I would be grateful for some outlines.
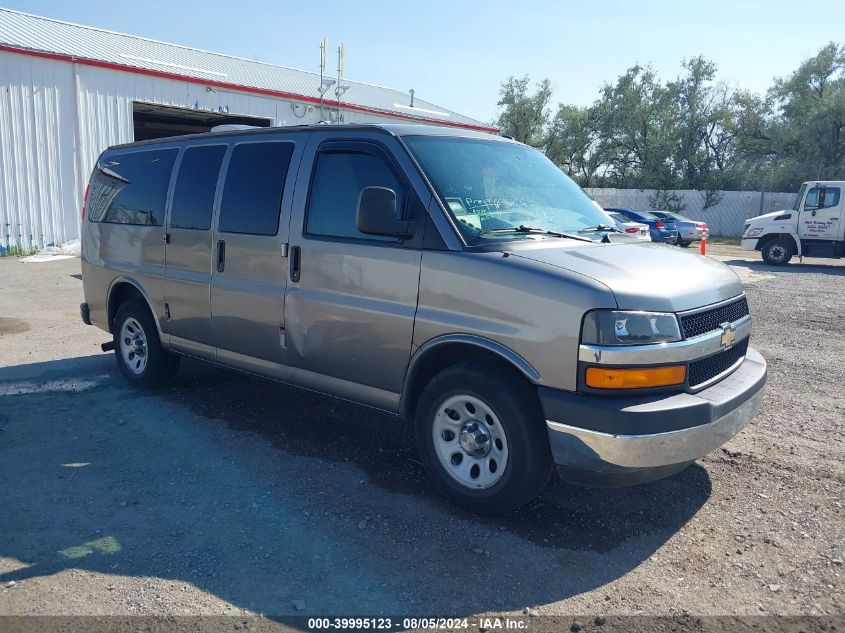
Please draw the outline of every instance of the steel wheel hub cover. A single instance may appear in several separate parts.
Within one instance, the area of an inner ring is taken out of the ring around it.
[[[126,367],[133,373],[137,375],[143,373],[146,367],[147,361],[147,345],[146,336],[143,329],[138,321],[135,318],[131,317],[124,322],[120,332],[119,347],[120,353]]]
[[[499,482],[506,470],[509,450],[507,436],[500,420],[490,405],[477,397],[466,394],[459,394],[448,398],[441,403],[434,417],[432,428],[432,438],[437,458],[441,466],[456,482],[469,489],[486,489]]]

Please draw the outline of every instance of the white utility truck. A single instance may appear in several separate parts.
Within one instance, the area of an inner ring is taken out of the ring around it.
[[[789,262],[794,255],[803,256],[838,258],[845,256],[845,223],[843,219],[843,200],[842,193],[845,188],[845,181],[816,181],[802,184],[791,210],[780,210],[746,220],[741,243],[743,250],[761,250],[763,260],[770,265],[783,265]]]

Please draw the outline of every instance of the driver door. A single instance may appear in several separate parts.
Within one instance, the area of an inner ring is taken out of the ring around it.
[[[842,221],[842,203],[841,188],[836,186],[813,186],[807,193],[801,213],[799,224],[799,234],[802,239],[812,239],[835,240],[839,234],[839,228]]]

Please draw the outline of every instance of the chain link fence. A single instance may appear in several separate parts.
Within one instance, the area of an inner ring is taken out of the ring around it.
[[[711,236],[740,237],[746,219],[769,212],[792,207],[796,194],[779,192],[725,191],[710,192],[695,190],[682,190],[663,192],[651,190],[603,188],[587,188],[588,193],[603,207],[620,207],[643,211],[668,209],[651,206],[658,199],[663,199],[674,194],[683,208],[679,213],[694,220],[708,223]],[[705,208],[708,198],[711,205]]]

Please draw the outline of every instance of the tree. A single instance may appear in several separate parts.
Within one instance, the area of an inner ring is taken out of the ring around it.
[[[659,188],[671,188],[676,184],[670,159],[674,148],[671,131],[674,114],[674,105],[670,92],[662,85],[649,67],[635,66],[619,77],[615,84],[606,84],[601,91],[601,96],[595,105],[597,132],[607,150],[607,165],[606,178],[616,187]]]
[[[803,181],[817,179],[845,179],[845,46],[829,43],[786,78],[778,79],[764,97],[717,81],[717,66],[701,56],[684,61],[682,73],[674,81],[662,82],[649,66],[634,65],[613,82],[604,84],[595,103],[587,107],[559,104],[552,118],[550,114],[551,84],[546,78],[531,88],[530,77],[508,78],[500,87],[498,126],[513,138],[544,150],[550,159],[583,186],[609,186],[658,190],[658,205],[682,204],[668,193],[679,188],[704,190],[707,207],[718,203],[720,189],[769,189],[795,192]]]
[[[600,177],[599,173],[605,166],[607,144],[599,135],[595,109],[560,104],[557,112],[548,127],[544,149],[548,157],[566,173],[585,187],[593,186]]]
[[[781,161],[775,172],[775,182],[794,191],[803,179],[845,179],[845,47],[831,42],[820,50],[818,54],[802,63],[791,76],[776,81],[769,93],[781,115],[773,127],[773,136]]]
[[[500,98],[497,105],[501,108],[494,124],[501,129],[503,133],[511,136],[516,140],[537,147],[542,147],[545,143],[545,135],[549,120],[549,113],[548,106],[551,99],[552,89],[550,81],[545,79],[538,83],[533,94],[529,94],[530,77],[527,75],[521,78],[509,77],[500,87]]]

